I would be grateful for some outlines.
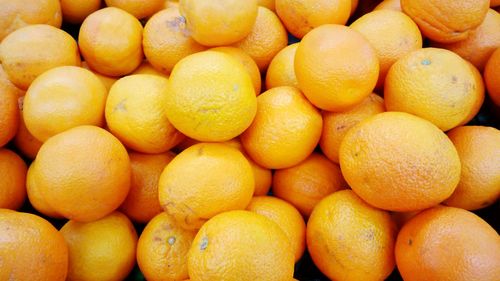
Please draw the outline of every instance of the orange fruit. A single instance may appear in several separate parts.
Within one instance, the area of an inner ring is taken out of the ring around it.
[[[279,51],[287,46],[288,40],[286,30],[277,15],[268,9],[263,7],[259,7],[257,17],[250,34],[240,41],[232,45],[241,49],[253,58],[261,72],[265,70],[273,58]]]
[[[44,72],[58,66],[71,65],[80,66],[80,58],[76,41],[67,33],[53,26],[42,24],[37,24],[24,27],[17,30],[6,36],[0,45],[0,58],[3,68],[11,82],[16,86],[23,90],[27,89],[35,78]]]
[[[467,280],[497,280],[500,273],[500,238],[495,230],[478,216],[466,210],[450,207],[439,206],[421,212],[404,225],[398,235],[395,250],[396,262],[400,273],[404,280],[454,280],[458,281]]]
[[[160,176],[159,185],[159,199],[161,205],[166,212],[173,216],[179,225],[188,229],[200,228],[203,223],[217,214],[231,210],[244,209],[250,201],[254,190],[254,182],[252,170],[248,162],[240,151],[227,145],[215,143],[199,143],[188,148],[177,155],[166,167]]]
[[[387,9],[402,12],[401,5],[401,0],[384,0],[378,4],[374,9],[374,10],[378,10]]]
[[[186,26],[186,20],[181,15],[177,7],[170,7],[153,15],[147,22],[144,28],[143,37],[143,43],[144,53],[149,62],[157,69],[164,73],[170,73],[177,62],[188,55],[205,50],[205,47],[195,41],[191,36],[189,31]]]
[[[394,211],[411,211],[424,209],[438,204],[450,196],[458,184],[460,177],[460,161],[456,150],[449,138],[433,124],[421,118],[402,112],[384,112],[376,115],[358,124],[348,131],[341,144],[339,153],[340,165],[344,177],[351,188],[365,201],[378,208]]]
[[[146,60],[144,60],[131,74],[147,74],[156,75],[165,78],[169,79],[169,75],[162,72],[155,68]]]
[[[18,98],[24,93],[20,90],[11,83],[4,71],[0,63],[0,128],[2,128],[0,131],[0,147],[2,147],[10,141],[15,136],[17,131],[19,127],[20,119],[20,113],[18,105]]]
[[[256,116],[249,128],[242,134],[240,138],[245,150],[252,159],[258,164],[264,167],[272,169],[277,169],[286,168],[297,164],[309,156],[317,145],[321,134],[322,123],[322,119],[318,110],[313,106],[309,102],[298,89],[291,87],[284,86],[271,89],[258,96],[257,101],[258,103]]]
[[[208,1],[186,0],[179,0],[179,6],[180,12],[185,19],[187,26],[191,33],[191,36],[199,43],[206,46],[219,46],[231,44],[243,39],[251,32],[257,16],[257,0],[237,1],[239,0],[218,0]]]
[[[490,0],[490,7],[495,7],[500,6],[500,0]]]
[[[385,82],[384,93],[385,104],[388,111],[400,111],[407,112],[428,120],[444,131],[451,129],[463,123],[477,107],[477,101],[480,97],[476,91],[478,87],[474,72],[465,60],[448,50],[433,48],[425,48],[413,52],[400,59],[390,68]]]
[[[492,101],[498,106],[500,106],[500,46],[493,53],[489,59],[485,67],[484,72],[484,78],[487,91]]]
[[[496,11],[492,9],[489,9],[483,21],[476,29],[472,30],[466,39],[453,43],[446,44],[438,43],[431,44],[436,47],[447,49],[454,52],[470,62],[481,71],[483,71],[486,63],[491,55],[495,50],[496,48],[500,47],[500,32],[498,32],[500,25],[500,14]]]
[[[319,143],[322,151],[330,160],[336,163],[339,163],[339,151],[340,145],[346,133],[354,126],[364,120],[379,113],[385,112],[384,100],[379,96],[372,93],[362,101],[362,102],[351,109],[343,112],[332,112],[324,111],[322,112],[323,122],[323,129]]]
[[[460,181],[452,196],[445,200],[445,204],[451,206],[470,210],[474,210],[486,207],[496,202],[500,195],[500,154],[500,131],[494,127],[472,126],[462,126],[449,131],[448,135],[457,150],[462,165]]]
[[[66,280],[68,268],[68,248],[61,234],[49,222],[42,218],[32,214],[17,212],[0,208],[0,227],[3,239],[0,245],[0,260],[2,260],[2,265],[0,268],[0,280],[47,280],[62,281]]]
[[[240,61],[250,76],[257,96],[261,93],[261,74],[257,65],[253,59],[241,49],[233,47],[217,47],[210,50],[215,51],[221,52],[227,54],[231,56],[238,61]]]
[[[385,10],[371,12],[364,15],[351,24],[350,27],[363,35],[368,41],[374,49],[379,60],[380,68],[377,86],[378,90],[382,88],[389,68],[399,59],[411,52],[422,48],[422,37],[418,27],[411,18],[399,11]]]
[[[26,197],[26,179],[27,167],[24,161],[15,153],[10,150],[4,148],[0,148],[0,175],[3,175],[0,179],[0,208],[12,209],[14,210],[20,208],[23,204]]]
[[[294,265],[294,253],[285,234],[276,223],[261,215],[247,211],[238,210],[223,213],[214,217],[204,224],[197,234],[188,253],[188,272],[192,281],[213,280],[238,280],[242,281],[265,280],[271,281],[278,280],[289,280],[293,277]]]
[[[333,163],[321,154],[317,153],[312,153],[309,157],[297,165],[284,169],[276,170],[273,176],[273,185],[272,187],[273,195],[290,203],[297,208],[304,217],[309,217],[313,209],[320,200],[332,193],[347,187],[347,184],[343,178],[340,168],[337,164]]]
[[[70,220],[61,228],[60,232],[68,245],[69,255],[68,280],[104,280],[117,281],[124,280],[128,275],[135,265],[135,261],[137,240],[137,234],[130,220],[124,215],[118,212],[114,212],[102,218],[91,222],[78,222]]]
[[[26,93],[23,105],[23,119],[28,130],[35,138],[43,142],[49,138],[57,134],[67,130],[82,125],[104,126],[104,110],[107,92],[106,89],[99,79],[90,71],[80,67],[72,66],[63,66],[54,68],[43,73],[35,79]]]
[[[247,210],[264,216],[277,224],[286,235],[295,256],[295,261],[298,261],[302,256],[305,250],[306,226],[304,221],[301,215],[294,206],[281,199],[269,196],[259,196],[251,198],[253,199],[247,207]]]
[[[96,75],[106,88],[108,92],[113,84],[117,81],[118,78],[114,77],[112,77],[101,74],[90,68],[88,64],[84,61],[83,60],[81,67],[82,67],[91,71],[92,71],[93,74]]]
[[[18,100],[18,104],[20,113],[19,118],[19,126],[16,134],[13,141],[14,145],[19,151],[21,153],[26,157],[30,159],[35,159],[36,156],[42,144],[42,142],[37,139],[30,133],[26,127],[22,113],[23,109],[24,97],[20,97]]]
[[[28,25],[39,24],[47,24],[58,28],[61,27],[62,20],[61,13],[61,6],[58,0],[0,0],[0,7],[2,7],[0,14],[0,42],[9,34],[18,29]]]
[[[164,212],[157,215],[147,224],[139,238],[137,249],[137,260],[139,267],[147,280],[181,280],[188,278],[187,259],[187,255],[196,232],[191,230],[186,230],[177,225],[173,218]]]
[[[348,27],[337,25],[324,25],[314,29],[305,36],[299,44],[296,52],[294,66],[299,86],[311,103],[322,109],[330,111],[344,111],[359,103],[372,92],[377,82],[379,71],[379,64],[376,52],[367,40],[359,33]]]
[[[157,12],[163,9],[165,4],[164,0],[105,0],[106,5],[110,7],[114,7],[119,8],[131,14],[137,18],[140,19],[146,18],[151,16]]]
[[[359,2],[358,0],[351,0],[351,8],[350,15],[354,14],[354,13],[356,10],[358,6]]]
[[[168,101],[168,79],[159,76],[148,74],[138,74],[124,77],[120,79],[112,86],[107,99],[105,113],[107,124],[111,132],[127,147],[143,153],[162,153],[172,148],[180,142],[183,137],[172,125],[167,118],[166,110]]]
[[[351,0],[337,0],[333,1],[321,0],[276,0],[275,3],[277,13],[289,32],[297,38],[301,38],[316,27],[326,24],[346,24],[351,12]]]
[[[343,190],[332,194],[320,201],[313,211],[307,224],[307,247],[314,263],[328,278],[335,280],[383,280],[388,277],[394,268],[394,244],[396,237],[396,226],[389,213],[373,207],[362,200],[351,190]]]
[[[140,65],[143,59],[142,42],[142,37],[143,29],[141,23],[132,15],[120,9],[112,7],[108,7],[97,11],[89,15],[83,22],[80,28],[78,40],[81,53],[85,60],[91,68],[107,76],[120,76],[128,74]]]
[[[299,44],[295,43],[287,46],[277,53],[274,57],[270,63],[266,73],[266,88],[269,89],[276,87],[283,86],[291,86],[297,88],[299,88],[298,82],[295,74],[294,65],[296,51]]]
[[[393,212],[391,213],[392,217],[399,229],[406,223],[419,213],[422,211],[420,210],[416,211],[402,212]]]
[[[85,222],[100,219],[119,207],[129,192],[131,173],[130,162],[127,152],[121,143],[113,135],[101,128],[92,126],[79,126],[52,137],[43,144],[37,156],[34,180],[47,204],[58,213],[69,219]]]
[[[61,9],[64,21],[74,24],[81,24],[86,17],[92,13],[100,9],[101,4],[101,0],[60,0]]]
[[[259,6],[265,7],[272,11],[276,10],[275,9],[275,0],[259,0],[257,1]]]
[[[251,79],[243,65],[232,57],[224,53],[211,51],[205,51],[188,56],[177,63],[169,77],[171,89],[166,93],[166,113],[169,120],[178,130],[189,137],[201,141],[223,141],[231,139],[237,136],[250,126],[256,112],[257,105],[255,91]]]
[[[130,190],[125,200],[119,209],[134,222],[145,223],[149,222],[151,219],[162,211],[159,201],[158,188],[158,184],[161,173],[169,162],[175,157],[174,153],[168,152],[154,155],[131,152],[129,154],[132,174]]]
[[[43,196],[39,187],[36,182],[34,178],[36,166],[35,165],[36,161],[33,161],[29,167],[27,171],[26,178],[26,186],[27,194],[29,201],[33,208],[42,214],[50,217],[60,219],[64,217],[56,212],[47,202]]]
[[[401,6],[403,11],[415,21],[424,35],[434,41],[446,43],[455,42],[466,39],[470,34],[470,32],[480,25],[485,17],[489,7],[489,0],[461,0],[457,1],[435,0],[423,0],[419,1],[405,0],[401,0]]]
[[[468,116],[460,123],[460,125],[464,125],[468,123],[477,115],[481,108],[485,99],[485,86],[481,72],[471,63],[467,61],[466,61],[469,66],[469,67],[473,74],[475,80],[474,95],[475,102],[470,111],[469,112]]]

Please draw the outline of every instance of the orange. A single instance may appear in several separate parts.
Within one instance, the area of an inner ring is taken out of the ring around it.
[[[395,249],[396,263],[403,279],[408,281],[419,280],[454,280],[458,281],[473,280],[497,280],[500,273],[500,238],[495,230],[478,216],[466,210],[450,207],[439,206],[434,208],[421,212],[404,225],[398,235]]]
[[[41,193],[41,191],[34,178],[36,166],[35,165],[36,161],[33,161],[31,165],[29,166],[26,177],[26,184],[27,194],[29,201],[33,208],[44,215],[54,218],[60,219],[64,217],[58,213],[47,203],[45,199]]]
[[[498,106],[500,106],[500,46],[493,53],[489,59],[485,67],[484,72],[484,78],[487,91],[492,101]]]
[[[495,7],[500,6],[500,0],[491,0],[490,3],[490,7]]]
[[[220,213],[231,210],[244,209],[250,201],[254,190],[254,182],[252,170],[250,165],[241,152],[234,148],[224,144],[212,143],[199,143],[188,148],[176,156],[166,167],[160,176],[159,185],[159,197],[160,203],[165,211],[174,217],[180,226],[190,229],[200,228],[203,223],[212,217]]]
[[[259,6],[265,7],[272,11],[276,10],[275,9],[275,0],[259,0],[257,1]]]
[[[281,199],[269,196],[258,196],[253,198],[249,205],[247,206],[247,210],[257,213],[266,217],[277,224],[285,234],[287,237],[295,256],[295,261],[298,261],[302,256],[305,249],[306,227],[305,223],[301,215],[294,206]]]
[[[166,95],[166,113],[169,120],[178,130],[189,137],[201,141],[223,141],[231,139],[242,133],[251,123],[256,113],[257,102],[254,88],[250,77],[243,65],[228,54],[212,51],[205,51],[188,56],[177,63],[170,76],[170,84],[171,88]]]
[[[431,44],[436,47],[447,49],[454,52],[470,62],[481,71],[483,71],[486,63],[491,55],[495,50],[496,48],[500,47],[500,32],[498,32],[500,25],[500,14],[496,11],[492,9],[489,9],[484,20],[476,29],[472,30],[466,39],[453,43],[445,44],[435,43]]]
[[[69,249],[69,257],[68,280],[99,280],[120,281],[125,279],[133,268],[135,264],[135,260],[137,240],[137,234],[130,220],[124,214],[117,212],[113,212],[105,217],[95,221],[89,222],[78,222],[70,220],[61,228],[60,232],[64,237]]]
[[[47,24],[58,28],[61,27],[62,20],[61,13],[61,7],[58,0],[0,0],[0,7],[3,7],[0,11],[0,42],[9,34],[18,29],[28,25],[39,24]]]
[[[353,15],[356,10],[358,6],[359,2],[358,0],[351,0],[351,8],[350,15]]]
[[[137,249],[137,260],[139,267],[147,280],[181,280],[188,278],[187,259],[187,255],[196,233],[195,231],[182,229],[167,213],[163,212],[157,215],[147,224],[139,238]]]
[[[310,254],[316,266],[329,278],[335,280],[383,280],[388,277],[394,268],[394,244],[396,237],[396,226],[389,213],[373,207],[362,200],[351,190],[344,190],[332,194],[320,201],[313,211],[307,224],[307,246]]]
[[[217,47],[210,50],[221,52],[227,54],[231,56],[235,59],[241,62],[244,67],[251,78],[257,96],[261,93],[261,74],[257,65],[253,59],[241,49],[233,47]]]
[[[0,280],[47,280],[62,281],[66,280],[68,269],[68,248],[61,234],[49,222],[42,218],[32,214],[17,212],[0,208],[0,227],[3,239],[0,245],[0,259],[2,262],[0,269]]]
[[[18,100],[18,104],[20,112],[19,121],[19,126],[16,134],[14,138],[13,142],[16,148],[26,157],[30,159],[35,159],[36,156],[42,144],[42,142],[37,139],[30,133],[26,127],[23,116],[22,111],[23,109],[24,97],[20,97]]]
[[[0,58],[3,68],[11,82],[22,90],[26,90],[35,78],[44,72],[50,69],[58,66],[71,65],[80,66],[80,57],[76,41],[67,33],[53,26],[41,24],[23,27],[6,36],[0,45]]]
[[[277,15],[268,9],[263,7],[259,7],[257,17],[250,34],[240,41],[232,45],[241,49],[253,58],[261,72],[265,70],[273,58],[279,51],[287,46],[288,40],[286,30]]]
[[[147,74],[156,75],[165,78],[169,79],[169,75],[162,72],[155,68],[146,60],[144,60],[139,67],[134,70],[131,74]]]
[[[119,207],[126,197],[130,187],[131,170],[129,157],[124,147],[113,135],[101,128],[92,126],[79,126],[52,137],[43,144],[37,156],[34,180],[47,204],[58,213],[69,219],[85,222],[100,219]]]
[[[385,82],[384,95],[387,110],[407,112],[428,120],[444,131],[451,129],[461,124],[469,117],[471,112],[477,109],[477,101],[480,97],[476,91],[478,87],[474,72],[465,60],[448,50],[433,48],[425,48],[413,52],[400,59],[390,68]]]
[[[270,63],[266,73],[266,88],[269,89],[276,87],[283,86],[291,86],[297,88],[299,88],[298,82],[295,74],[294,65],[296,51],[299,44],[295,43],[288,46],[284,48],[276,54]]]
[[[27,167],[23,160],[15,153],[10,150],[4,148],[0,148],[0,175],[3,175],[0,179],[0,208],[15,209],[13,210],[20,208],[23,204],[26,197],[26,179]]]
[[[208,1],[186,0],[179,0],[179,9],[186,21],[187,26],[191,33],[191,36],[199,43],[206,46],[219,46],[231,44],[243,39],[251,32],[257,16],[257,0],[248,0],[244,1],[234,0],[216,0]]]
[[[141,23],[134,17],[130,14],[120,9],[112,7],[108,7],[97,11],[88,16],[83,22],[80,28],[78,40],[81,53],[85,60],[91,68],[107,76],[120,76],[128,74],[141,64],[143,58],[142,43],[142,37],[143,29]]]
[[[131,14],[137,18],[140,19],[146,18],[151,16],[160,10],[164,9],[165,1],[163,0],[105,0],[106,5],[110,7],[116,7],[121,9]]]
[[[394,211],[410,211],[421,210],[438,204],[450,196],[458,184],[460,177],[460,161],[456,150],[449,138],[433,124],[421,118],[402,112],[384,112],[376,115],[358,124],[348,131],[341,144],[339,153],[340,165],[344,177],[351,188],[366,202],[378,208]]]
[[[301,38],[316,27],[326,24],[346,24],[351,12],[351,0],[337,0],[333,1],[323,0],[276,0],[275,3],[277,13],[289,32],[297,38]]]
[[[238,210],[222,213],[212,218],[203,226],[197,234],[188,253],[188,272],[192,281],[215,280],[238,280],[242,281],[265,280],[269,281],[288,280],[292,279],[294,268],[294,253],[291,249],[285,234],[276,223],[261,215],[247,211]]]
[[[348,27],[328,24],[318,27],[307,34],[299,44],[296,52],[294,66],[299,86],[311,103],[320,108],[329,111],[344,111],[359,103],[372,92],[377,82],[379,71],[379,63],[376,52],[367,40],[359,33]]]
[[[481,72],[471,63],[467,61],[468,66],[469,64],[469,69],[473,72],[474,80],[475,78],[474,96],[475,102],[470,111],[469,112],[468,116],[460,123],[460,125],[464,125],[468,123],[477,115],[481,108],[485,99],[485,86]]]
[[[384,0],[378,4],[374,9],[375,10],[387,9],[401,12],[402,11],[401,6],[401,0]]]
[[[92,13],[100,9],[101,4],[101,0],[60,0],[61,9],[64,21],[74,24],[81,24],[86,17]]]
[[[297,165],[290,168],[276,170],[273,176],[273,188],[272,186],[273,195],[287,201],[297,208],[304,217],[309,217],[313,209],[320,200],[332,193],[347,187],[347,184],[343,178],[340,168],[337,164],[333,163],[320,153],[312,153],[309,157]]]
[[[472,126],[460,126],[448,132],[449,137],[455,146],[461,161],[462,166],[460,180],[457,187],[454,192],[444,203],[450,206],[471,210],[483,208],[496,202],[500,195],[500,154],[500,131],[494,127]]]
[[[393,212],[391,213],[392,217],[399,229],[406,223],[419,213],[421,212],[420,209],[419,211],[399,212]]]
[[[105,113],[107,124],[111,132],[127,147],[143,153],[162,153],[172,148],[180,142],[183,137],[172,125],[167,118],[166,110],[168,101],[168,79],[159,76],[148,74],[137,74],[124,77],[120,79],[112,86],[107,99]]]
[[[399,11],[385,10],[371,12],[364,15],[351,24],[350,27],[363,35],[369,42],[376,52],[380,64],[380,68],[377,86],[378,90],[382,88],[389,68],[399,59],[411,52],[422,48],[422,37],[418,27],[411,18]]]
[[[84,61],[83,60],[81,67],[82,67],[91,71],[96,75],[106,88],[108,92],[113,84],[117,81],[118,78],[114,77],[110,77],[99,73],[90,68],[88,64]]]
[[[379,113],[385,112],[384,100],[379,96],[372,93],[359,104],[347,111],[338,113],[334,112],[323,111],[322,115],[323,117],[323,129],[319,144],[323,153],[332,161],[339,164],[339,150],[341,142],[348,131],[354,126],[364,120]]]
[[[149,62],[157,69],[164,73],[170,73],[177,62],[188,55],[205,50],[205,47],[195,41],[191,36],[189,31],[186,26],[186,22],[185,18],[181,16],[178,7],[170,7],[153,15],[147,22],[144,28],[143,37],[143,43],[144,53]]]
[[[57,134],[80,125],[85,125],[104,126],[104,110],[107,92],[106,89],[99,79],[90,71],[80,67],[72,66],[60,66],[52,69],[43,73],[35,79],[26,93],[23,106],[23,118],[26,126],[30,133],[37,139],[43,142],[49,138]]]
[[[149,222],[151,219],[162,211],[159,201],[158,186],[159,179],[162,172],[166,166],[176,155],[170,152],[155,155],[132,152],[129,154],[131,165],[132,173],[130,190],[125,200],[119,209],[134,222],[145,223]]]
[[[20,119],[20,113],[18,105],[18,98],[24,93],[20,90],[11,83],[4,71],[0,63],[0,128],[2,128],[0,131],[0,147],[2,147],[10,141],[15,136],[17,131],[19,127]]]
[[[437,0],[423,0],[419,1],[405,0],[401,0],[401,6],[403,11],[415,21],[424,35],[434,41],[446,43],[455,42],[466,39],[470,34],[470,32],[480,25],[485,17],[489,7],[489,0],[461,0],[457,1]]]
[[[317,145],[321,134],[322,120],[320,113],[296,88],[284,86],[271,89],[258,96],[257,114],[251,125],[240,137],[242,143],[245,150],[252,159],[258,164],[264,167],[272,169],[278,169],[290,167],[297,164],[309,156]]]

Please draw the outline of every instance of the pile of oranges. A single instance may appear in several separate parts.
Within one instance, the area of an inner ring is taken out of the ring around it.
[[[403,280],[500,280],[500,237],[494,227],[472,212],[496,204],[500,194],[500,129],[469,124],[482,108],[500,114],[500,0],[370,0],[208,0],[0,0],[0,280],[125,280],[136,265],[146,280],[236,280],[291,281],[300,276],[293,267],[307,252],[316,267],[330,280],[385,280],[396,268]],[[76,39],[61,28],[63,24],[79,28]]]

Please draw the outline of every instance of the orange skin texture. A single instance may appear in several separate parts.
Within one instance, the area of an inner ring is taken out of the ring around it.
[[[236,210],[217,215],[204,224],[197,234],[188,253],[188,272],[192,281],[231,280],[249,281],[260,280],[276,281],[281,280],[286,281],[292,279],[294,268],[294,253],[291,248],[286,235],[277,224],[264,216],[248,211]]]
[[[271,89],[263,93],[257,99],[258,102],[257,113],[251,125],[240,137],[242,143],[245,150],[252,159],[258,164],[264,167],[272,169],[280,169],[290,167],[299,163],[312,153],[318,142],[321,134],[322,120],[320,113],[302,94],[298,89],[291,87],[284,86]]]
[[[276,223],[286,235],[294,252],[296,263],[302,256],[306,246],[306,225],[299,211],[291,204],[279,198],[268,196],[258,196],[252,198],[252,202],[247,206],[247,210],[251,211],[264,216]]]
[[[43,196],[39,187],[36,182],[34,178],[36,166],[35,165],[36,161],[33,161],[29,167],[26,176],[26,186],[27,194],[30,204],[39,212],[46,216],[53,218],[62,219],[64,217],[53,209],[47,202]]]
[[[261,6],[265,7],[274,12],[275,10],[275,0],[258,0],[258,5]]]
[[[402,10],[414,20],[419,27],[423,35],[434,41],[445,43],[450,43],[460,41],[467,38],[473,30],[481,24],[485,17],[489,7],[489,0],[463,0],[457,1],[435,0],[423,0],[419,1],[405,0],[401,0],[401,4]]]
[[[401,5],[401,1],[399,0],[385,0],[381,2],[373,9],[376,10],[386,9],[402,12]]]
[[[343,177],[339,166],[329,160],[321,154],[317,153],[312,153],[309,157],[297,165],[284,169],[276,170],[273,176],[273,188],[272,186],[273,195],[288,202],[297,208],[304,217],[309,217],[317,203],[330,194],[342,189],[349,187]]]
[[[0,175],[3,175],[0,179],[0,208],[3,208],[16,210],[22,206],[26,197],[26,179],[27,167],[23,160],[15,153],[10,150],[4,148],[0,148]]]
[[[446,131],[464,123],[476,109],[479,102],[484,93],[477,93],[483,86],[481,81],[477,80],[474,71],[465,60],[448,50],[433,48],[425,48],[411,53],[396,62],[390,69],[386,78],[384,89],[384,97],[387,110],[407,112],[428,120],[438,126],[441,130]]]
[[[485,67],[484,74],[484,78],[488,94],[495,105],[500,106],[500,46],[494,52],[489,59]]]
[[[134,222],[145,223],[149,222],[153,217],[163,211],[159,202],[158,187],[158,183],[161,173],[169,162],[175,157],[175,153],[169,152],[158,154],[144,154],[130,151],[129,155],[131,163],[132,172],[131,185],[129,193],[120,208],[121,211]]]
[[[366,119],[377,114],[385,111],[384,100],[379,96],[373,93],[372,93],[360,103],[348,111],[342,112],[332,112],[324,111],[322,112],[323,122],[323,129],[319,144],[324,155],[337,164],[339,163],[339,151],[340,145],[345,135],[353,126]]]
[[[295,43],[284,48],[279,52],[276,55],[272,60],[267,70],[265,84],[266,82],[266,88],[269,89],[276,87],[283,86],[291,86],[297,88],[299,88],[298,82],[295,74],[294,65],[296,51],[299,44]]]
[[[74,24],[78,24],[82,23],[85,18],[92,13],[100,9],[101,5],[101,0],[60,0],[61,9],[63,17],[65,22],[73,23]]]
[[[92,221],[102,218],[118,208],[127,196],[130,186],[131,171],[130,162],[127,152],[118,139],[102,128],[91,126],[79,126],[52,137],[43,144],[37,156],[34,179],[47,203],[58,213],[69,219],[84,222]]]
[[[146,60],[145,60],[130,74],[147,74],[156,75],[165,78],[169,79],[169,75],[164,73],[159,70],[155,68]]]
[[[296,37],[300,39],[301,38],[313,29],[321,25],[328,24],[338,24],[345,25],[351,13],[351,0],[337,0],[333,1],[323,0],[316,0],[312,1],[308,0],[276,0],[275,2],[277,14],[283,22],[289,32]]]
[[[475,81],[475,89],[474,94],[475,102],[471,109],[470,110],[468,115],[460,124],[460,125],[464,125],[468,123],[477,115],[481,108],[484,102],[485,98],[485,84],[483,80],[483,77],[481,73],[473,64],[467,61],[467,65],[468,64],[470,69],[473,73],[473,74]]]
[[[106,88],[108,92],[113,84],[119,79],[115,77],[112,77],[101,74],[98,72],[90,68],[90,67],[84,60],[81,65],[81,67],[87,69],[91,71],[96,75]]]
[[[17,212],[5,209],[0,209],[0,229],[2,234],[3,240],[0,244],[0,258],[2,261],[2,267],[0,267],[0,280],[47,280],[62,281],[66,280],[68,268],[68,248],[62,235],[49,222],[42,218],[32,214]]]
[[[126,216],[119,212],[114,212],[96,221],[83,223],[70,220],[61,228],[60,232],[64,237],[69,249],[69,257],[68,280],[79,280],[83,281],[98,280],[120,281],[126,278],[135,265],[136,257],[137,234],[131,222]],[[102,267],[103,263],[107,266]]]
[[[165,7],[165,0],[105,0],[106,5],[110,7],[116,7],[121,9],[131,14],[137,18],[140,19],[146,18],[151,16]]]
[[[83,22],[80,29],[78,40],[81,53],[85,60],[91,68],[107,76],[122,76],[130,73],[139,66],[143,59],[142,42],[142,37],[143,29],[141,23],[132,15],[120,9],[112,7],[108,7],[99,10],[88,16]]]
[[[149,62],[156,68],[162,72],[167,74],[171,72],[175,64],[183,58],[191,54],[207,49],[192,38],[188,29],[187,29],[185,20],[181,15],[177,7],[170,7],[153,15],[147,22],[144,28],[143,37],[143,45],[144,53]]]
[[[26,127],[23,116],[22,111],[23,109],[24,97],[20,97],[18,100],[18,104],[20,113],[19,118],[19,124],[17,132],[13,140],[15,147],[26,157],[30,159],[35,159],[36,156],[42,144],[42,142],[37,139],[30,133]]]
[[[167,281],[182,280],[188,277],[187,260],[187,255],[197,231],[187,230],[180,227],[173,218],[163,211],[157,215],[147,224],[139,238],[137,249],[137,260],[140,270],[148,280],[163,280]]]
[[[486,207],[496,202],[500,194],[500,153],[500,131],[494,127],[472,126],[460,126],[448,132],[448,136],[455,146],[459,155],[462,165],[460,181],[453,194],[444,203],[449,206],[461,208],[469,210],[475,210]]]
[[[50,69],[59,66],[79,66],[81,62],[76,41],[67,33],[53,26],[40,24],[23,27],[5,37],[0,46],[0,60],[5,71],[9,79],[14,85],[22,90],[26,90],[37,76]]]
[[[243,39],[232,45],[243,50],[254,59],[261,72],[265,71],[271,61],[278,52],[287,46],[288,42],[287,31],[276,14],[267,8],[259,7],[257,17],[250,34]]]
[[[213,143],[199,143],[188,148],[177,155],[166,167],[160,176],[159,185],[159,197],[160,203],[164,210],[174,218],[181,227],[188,229],[198,229],[210,218],[220,213],[232,210],[244,209],[250,202],[254,189],[253,173],[250,165],[242,153],[236,149],[225,144]]]
[[[396,226],[389,213],[373,207],[362,200],[351,190],[343,190],[334,193],[320,201],[313,211],[307,223],[307,242],[308,250],[316,266],[328,277],[333,280],[385,280],[393,270],[395,263],[393,250],[396,237]]]
[[[478,216],[466,210],[450,207],[437,206],[419,213],[403,226],[398,235],[395,250],[397,266],[404,280],[412,281],[423,280],[454,280],[458,281],[473,280],[497,280],[500,273],[500,238],[495,230]]]
[[[382,209],[394,211],[411,211],[420,210],[437,205],[451,195],[459,182],[461,166],[458,154],[453,144],[446,135],[433,124],[421,118],[402,112],[384,112],[376,115],[358,124],[347,132],[341,144],[339,157],[342,173],[350,187],[364,200],[374,206]]]
[[[348,27],[328,24],[316,28],[305,36],[300,43],[296,52],[294,66],[299,86],[306,96],[315,106],[328,111],[344,111],[359,103],[373,91],[379,75],[379,62],[375,51],[367,40],[359,33]]]
[[[18,98],[23,95],[23,92],[13,85],[8,78],[0,63],[0,128],[2,128],[0,131],[0,147],[2,147],[10,141],[15,136],[17,131],[19,127],[20,119],[20,111],[18,105]]]

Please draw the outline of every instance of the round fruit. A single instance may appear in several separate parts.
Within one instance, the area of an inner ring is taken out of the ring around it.
[[[259,0],[257,1],[259,6],[265,7],[271,10],[272,11],[276,10],[275,9],[275,0]]]
[[[386,9],[395,11],[402,12],[401,5],[401,0],[383,0],[382,2],[377,5],[374,9],[375,10],[379,10]]]
[[[16,134],[18,130],[20,121],[20,112],[18,104],[18,98],[23,95],[22,91],[20,90],[11,83],[3,69],[0,63],[0,128],[2,128],[0,131],[0,147],[2,147],[10,141]]]
[[[169,75],[164,73],[159,70],[155,68],[146,60],[144,60],[139,67],[138,67],[130,74],[147,74],[159,76],[165,78],[169,79]]]
[[[18,104],[20,113],[19,118],[19,126],[16,134],[14,138],[13,142],[16,148],[26,157],[30,159],[35,159],[36,156],[42,144],[42,142],[37,139],[30,133],[26,127],[23,116],[22,111],[23,109],[24,97],[18,98]]]
[[[146,18],[151,16],[165,7],[165,0],[105,0],[106,5],[110,7],[114,7],[119,8],[131,14],[137,18],[140,19]]]
[[[500,106],[500,46],[494,52],[489,59],[485,67],[484,74],[484,78],[488,93],[492,101],[498,106]]]
[[[37,161],[33,161],[31,165],[29,166],[26,177],[26,186],[27,194],[29,201],[33,208],[42,214],[50,217],[60,219],[64,217],[58,213],[48,204],[43,196],[39,187],[35,181],[34,176],[36,167],[35,162]]]
[[[113,84],[117,81],[118,78],[114,77],[112,77],[101,74],[98,72],[90,68],[90,67],[84,60],[81,65],[81,67],[91,71],[95,75],[96,75],[106,88],[108,92]]]
[[[101,0],[60,0],[61,9],[64,21],[74,24],[81,24],[86,17],[92,13],[100,9],[101,4]]]
[[[4,208],[16,210],[22,206],[26,197],[26,179],[27,167],[23,160],[15,153],[10,150],[4,148],[0,148],[0,175],[2,175],[0,178],[0,208]]]
[[[270,63],[266,73],[266,88],[270,89],[274,87],[285,86],[291,86],[297,88],[299,88],[298,82],[295,74],[294,65],[296,51],[299,44],[295,43],[290,45],[286,47],[276,54]]]

